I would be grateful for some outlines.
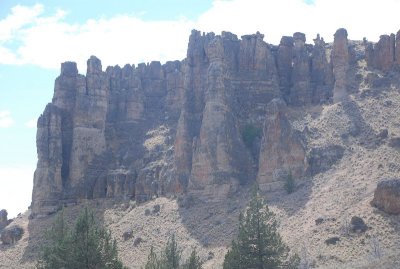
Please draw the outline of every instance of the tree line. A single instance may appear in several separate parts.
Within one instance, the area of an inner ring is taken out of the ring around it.
[[[118,256],[117,244],[110,231],[99,226],[95,221],[93,212],[86,207],[78,217],[72,229],[66,226],[62,210],[48,233],[48,242],[43,248],[36,266],[37,269],[126,269]],[[298,268],[300,258],[296,255],[291,255],[289,247],[284,243],[278,231],[278,223],[274,213],[269,210],[258,190],[254,190],[252,197],[244,213],[239,215],[239,229],[237,237],[232,242],[232,246],[225,256],[222,269],[293,269]],[[158,253],[151,247],[144,269],[203,269],[203,262],[194,248],[186,260],[182,260],[182,253],[174,234],[169,239],[164,249]]]

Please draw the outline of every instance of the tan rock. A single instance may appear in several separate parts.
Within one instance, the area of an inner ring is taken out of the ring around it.
[[[284,101],[280,99],[274,99],[267,105],[267,113],[263,131],[263,136],[261,144],[257,181],[261,190],[270,191],[281,189],[287,176],[291,173],[295,180],[299,179],[305,175],[307,170],[306,153],[298,133],[292,128],[286,116],[286,105]]]
[[[347,30],[342,28],[337,30],[334,36],[334,40],[332,53],[331,58],[333,67],[333,71],[335,82],[333,92],[333,98],[334,102],[338,102],[346,99],[348,95],[347,91],[347,87],[349,82],[347,76],[349,68],[349,54],[347,34]]]
[[[374,206],[382,210],[387,213],[392,214],[396,214],[396,215],[400,214],[400,179],[390,179],[388,180],[384,180],[378,183],[377,187],[374,193],[374,197],[371,203]]]

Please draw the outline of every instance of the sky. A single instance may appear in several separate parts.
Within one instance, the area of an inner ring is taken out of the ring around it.
[[[135,64],[157,60],[163,63],[169,60],[181,60],[185,58],[189,34],[192,29],[219,34],[223,31],[229,31],[238,35],[251,34],[259,31],[265,35],[264,39],[267,43],[278,44],[282,35],[291,35],[298,31],[306,34],[308,44],[319,33],[326,41],[331,42],[336,29],[344,27],[348,30],[349,39],[360,40],[364,37],[376,42],[381,34],[396,33],[400,28],[398,21],[398,12],[400,8],[400,0],[206,0],[120,0],[116,1],[102,0],[20,0],[0,0],[0,209],[5,208],[11,217],[26,210],[30,203],[34,172],[37,160],[36,147],[36,123],[46,104],[51,101],[55,79],[60,71],[60,63],[67,61],[77,61],[79,73],[86,74],[86,61],[91,55],[95,55],[102,60],[103,70],[109,65]]]

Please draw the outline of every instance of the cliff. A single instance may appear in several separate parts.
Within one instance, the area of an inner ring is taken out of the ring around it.
[[[266,43],[262,34],[245,35],[240,39],[232,33],[224,32],[220,35],[206,34],[193,30],[189,38],[187,57],[181,61],[132,65],[108,67],[103,70],[100,60],[93,56],[88,60],[86,76],[79,74],[76,63],[66,62],[61,65],[61,75],[55,80],[54,97],[38,120],[37,139],[38,162],[34,177],[32,200],[33,216],[51,214],[64,204],[74,204],[83,199],[106,198],[143,201],[161,195],[191,193],[205,199],[218,201],[236,192],[240,186],[257,181],[263,190],[270,191],[282,189],[283,182],[290,172],[298,181],[326,168],[321,150],[307,143],[307,129],[297,129],[291,122],[289,115],[292,108],[309,107],[320,104],[345,101],[350,93],[358,90],[358,76],[352,71],[360,59],[365,59],[369,67],[385,72],[397,72],[400,62],[400,34],[381,37],[379,43],[349,41],[346,29],[338,29],[333,44],[326,43],[320,36],[315,37],[313,45],[307,44],[305,35],[301,33],[283,37],[277,46]],[[371,77],[377,84],[383,81]]]

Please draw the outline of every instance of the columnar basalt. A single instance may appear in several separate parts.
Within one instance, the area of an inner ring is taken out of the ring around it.
[[[288,111],[293,107],[309,106],[329,102],[333,99],[338,102],[347,96],[352,57],[345,28],[336,32],[333,44],[328,44],[318,35],[313,44],[307,44],[305,35],[299,32],[289,37],[282,37],[279,47],[266,43],[262,34],[245,35],[240,38],[230,32],[224,32],[220,35],[193,30],[190,36],[186,59],[162,64],[156,61],[146,64],[107,67],[104,71],[100,60],[93,56],[88,60],[86,76],[79,74],[76,63],[66,62],[61,65],[61,73],[55,82],[54,97],[38,120],[37,139],[38,162],[35,174],[32,201],[33,215],[52,214],[61,204],[78,202],[82,199],[102,198],[146,200],[154,196],[191,192],[213,199],[223,199],[242,185],[257,181],[267,190],[280,188],[284,175],[290,172],[297,178],[307,176],[306,146],[301,134],[292,127]],[[390,69],[399,62],[397,46],[399,38],[389,36],[389,43],[382,41],[365,54],[367,61],[374,59],[371,68]]]
[[[387,35],[381,35],[378,42],[375,45],[371,42],[365,42],[366,50],[366,57],[368,66],[373,69],[377,69],[382,71],[387,72],[400,65],[400,31],[398,31],[396,35],[392,33],[393,34]]]
[[[334,40],[332,52],[332,59],[331,59],[333,67],[333,72],[335,80],[334,88],[333,93],[333,98],[334,102],[338,102],[346,99],[348,92],[347,90],[349,82],[348,80],[349,62],[349,48],[347,36],[347,31],[342,28],[337,30],[334,36]]]

